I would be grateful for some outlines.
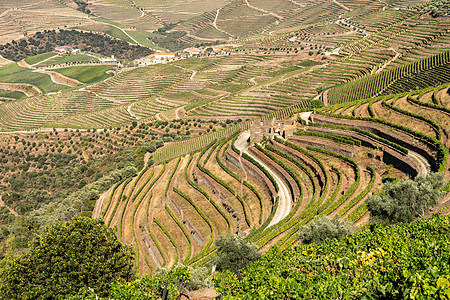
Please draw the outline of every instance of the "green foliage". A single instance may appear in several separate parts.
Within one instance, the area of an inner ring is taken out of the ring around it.
[[[259,259],[260,259],[261,255],[258,251],[256,245],[250,243],[245,240],[243,236],[230,234],[229,235],[220,237],[215,243],[217,250],[217,256],[213,259],[213,263],[217,265],[218,270],[228,270],[232,272],[236,272],[241,269],[245,267],[250,263]]]
[[[110,65],[105,65],[101,66],[76,66],[65,68],[57,69],[53,70],[64,75],[78,80],[81,82],[88,84],[92,84],[106,79],[110,76],[106,72],[113,67]]]
[[[27,36],[14,43],[9,43],[0,46],[0,54],[4,57],[16,61],[18,61],[29,56],[53,51],[55,47],[65,45],[109,56],[114,55],[121,59],[133,59],[145,56],[153,53],[154,51],[146,47],[136,45],[132,45],[125,41],[105,35],[89,32],[85,32],[74,30],[62,30],[45,30],[42,32],[37,32],[33,35]],[[19,46],[22,44],[24,47]]]
[[[302,243],[307,244],[314,242],[318,243],[324,241],[328,239],[340,239],[350,234],[351,232],[351,224],[347,220],[339,219],[338,217],[332,218],[327,216],[323,216],[315,221],[301,227],[300,228],[297,237],[297,239],[302,241]]]
[[[432,0],[430,4],[422,9],[420,13],[425,13],[429,12],[433,17],[437,17],[446,15],[450,15],[450,1],[448,0]]]
[[[2,299],[57,299],[77,292],[82,287],[90,287],[101,296],[109,295],[109,287],[111,283],[121,279],[128,281],[134,279],[135,273],[133,269],[133,256],[131,248],[120,243],[113,230],[106,227],[102,219],[94,219],[83,217],[75,217],[72,221],[56,224],[45,229],[43,233],[32,241],[27,252],[9,262],[0,272],[2,280],[0,284],[0,294]]]
[[[186,282],[184,285],[188,290],[195,290],[213,287],[213,283],[209,277],[209,272],[208,268],[204,267],[200,267],[196,268],[189,268],[189,270],[191,277]]]
[[[275,246],[257,262],[248,266],[248,271],[242,270],[242,282],[232,274],[217,273],[213,279],[217,291],[223,295],[225,299],[447,299],[450,291],[449,279],[450,245],[448,241],[448,233],[450,229],[450,216],[436,215],[427,220],[421,219],[411,224],[398,224],[387,227],[375,226],[372,231],[362,231],[339,240],[330,240],[319,245],[314,243],[290,248],[282,252]]]
[[[178,291],[178,287],[182,279],[189,281],[191,275],[189,270],[184,267],[178,267],[168,270],[163,268],[158,270],[154,276],[145,276],[132,281],[118,281],[111,284],[110,297],[102,298],[101,295],[90,289],[83,288],[76,294],[66,299],[71,300],[108,300],[112,299],[119,300],[139,300],[143,299],[148,300],[154,300],[161,299],[165,287],[166,281],[168,282],[167,289],[167,299],[174,300],[181,291]]]
[[[320,100],[311,100],[306,109],[308,110],[312,110],[317,109],[324,107],[324,105],[322,101]]]
[[[352,145],[361,145],[361,141],[358,140],[351,137],[341,136],[343,135],[334,134],[326,132],[312,131],[298,131],[293,133],[295,135],[315,136],[330,139],[335,141]]]
[[[381,194],[372,196],[365,201],[368,209],[371,213],[371,220],[384,224],[392,224],[398,222],[412,222],[418,215],[422,216],[429,211],[430,207],[435,206],[442,195],[440,189],[443,185],[443,178],[442,174],[436,173],[432,173],[422,177],[418,176],[414,181],[407,180],[394,184],[388,183],[383,186]]]

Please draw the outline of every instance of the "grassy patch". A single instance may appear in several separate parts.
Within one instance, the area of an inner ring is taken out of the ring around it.
[[[39,66],[46,66],[57,65],[66,63],[79,62],[89,62],[93,61],[96,62],[100,61],[96,58],[88,55],[79,54],[77,55],[68,55],[60,56],[54,59],[48,61],[42,64],[39,64]]]
[[[54,52],[46,52],[48,53],[44,53],[29,57],[25,58],[25,60],[28,64],[32,65],[37,63],[41,61],[49,58],[57,54],[53,53]]]
[[[64,75],[78,80],[84,83],[90,84],[104,80],[110,76],[104,72],[108,71],[113,67],[109,65],[104,66],[86,66],[72,67],[53,70],[60,73]]]
[[[128,31],[126,32],[142,45],[149,47],[153,49],[161,50],[165,50],[165,49],[158,46],[151,41],[146,38],[148,37],[152,37],[159,36],[159,35],[145,31],[141,30],[136,30],[138,31]]]
[[[66,86],[61,85],[53,83],[49,75],[33,72],[29,69],[21,67],[14,63],[15,64],[10,64],[0,68],[0,82],[15,83],[28,83],[36,86],[40,89],[45,93],[50,92],[55,92],[67,88]]]
[[[137,44],[134,41],[121,30],[115,27],[111,26],[109,30],[105,32],[108,34],[119,39],[124,40],[133,44]]]
[[[18,91],[14,91],[2,89],[0,89],[0,97],[4,97],[8,98],[19,99],[24,98],[26,95],[23,93]]]
[[[290,72],[293,71],[297,70],[299,68],[296,66],[290,66],[279,70],[268,73],[268,75],[272,77],[282,75]]]
[[[297,64],[298,66],[309,67],[322,64],[322,63],[315,61],[307,59],[308,60],[305,60]]]
[[[212,99],[206,99],[199,101],[191,103],[188,104],[185,108],[186,111],[189,111],[193,109],[202,105],[205,105],[218,99],[214,98]]]

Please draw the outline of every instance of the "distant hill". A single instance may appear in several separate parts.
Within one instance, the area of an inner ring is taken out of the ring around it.
[[[3,57],[14,61],[18,61],[27,57],[51,51],[56,47],[65,45],[86,50],[108,56],[113,55],[120,59],[130,59],[130,60],[152,54],[154,51],[148,48],[137,45],[132,45],[122,40],[105,35],[87,32],[72,30],[45,30],[42,32],[38,32],[34,35],[25,37],[17,41],[13,41],[0,46],[0,53]]]

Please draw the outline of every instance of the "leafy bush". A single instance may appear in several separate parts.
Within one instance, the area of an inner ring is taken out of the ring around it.
[[[0,299],[57,299],[77,292],[81,287],[92,288],[100,295],[104,296],[109,294],[109,287],[111,283],[121,279],[128,281],[134,279],[135,273],[133,266],[134,259],[131,248],[120,243],[113,229],[107,228],[104,224],[103,220],[84,217],[75,217],[72,221],[47,227],[41,235],[36,237],[31,243],[28,252],[16,258],[6,262],[5,266],[0,270],[1,281],[0,286]]]
[[[422,9],[421,13],[425,13],[429,12],[433,17],[437,17],[450,14],[450,1],[448,0],[432,0],[430,4]]]
[[[217,291],[222,294],[224,299],[447,299],[450,292],[449,271],[450,263],[450,243],[448,243],[448,233],[450,229],[450,216],[435,215],[428,220],[422,219],[410,224],[398,224],[386,227],[375,226],[372,231],[362,231],[339,240],[330,240],[326,243],[301,245],[282,251],[275,247],[265,254],[259,261],[248,266],[248,271],[242,270],[242,280],[240,281],[232,274],[217,273],[213,279]]]
[[[384,185],[381,194],[372,196],[365,201],[368,209],[371,213],[371,220],[384,224],[392,224],[398,222],[412,222],[418,215],[422,216],[429,211],[430,207],[435,206],[442,195],[439,189],[443,186],[443,178],[442,174],[436,173],[432,173],[422,177],[418,176],[415,180],[407,180],[394,184],[389,183]]]
[[[215,243],[217,250],[217,256],[213,259],[213,263],[217,265],[218,270],[228,270],[232,272],[236,272],[241,269],[247,266],[251,262],[258,260],[261,256],[256,245],[250,243],[246,241],[241,235],[237,235],[229,234],[229,235],[220,237]]]
[[[347,235],[351,234],[351,225],[348,221],[337,218],[331,218],[327,216],[323,216],[323,217],[300,228],[297,237],[297,239],[302,241],[302,243],[307,244],[314,242],[321,242],[327,239],[340,239]]]
[[[213,283],[209,277],[209,272],[208,268],[204,267],[200,267],[196,268],[189,268],[189,273],[190,271],[191,276],[184,285],[188,290],[195,290],[213,287]]]

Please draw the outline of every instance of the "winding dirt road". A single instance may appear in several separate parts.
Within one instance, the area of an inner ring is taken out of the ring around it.
[[[64,85],[71,87],[75,87],[82,84],[81,82],[75,79],[66,76],[60,73],[54,71],[42,70],[37,70],[33,72],[43,73],[42,74],[50,75],[52,82],[53,82],[57,84]]]
[[[292,201],[290,193],[288,188],[285,182],[274,172],[266,165],[247,151],[249,146],[247,142],[250,136],[250,131],[246,131],[241,133],[235,143],[236,148],[245,153],[251,157],[260,164],[273,176],[279,187],[279,191],[277,196],[279,197],[279,201],[277,210],[272,220],[268,226],[269,227],[276,224],[288,215],[291,209],[291,205]]]

